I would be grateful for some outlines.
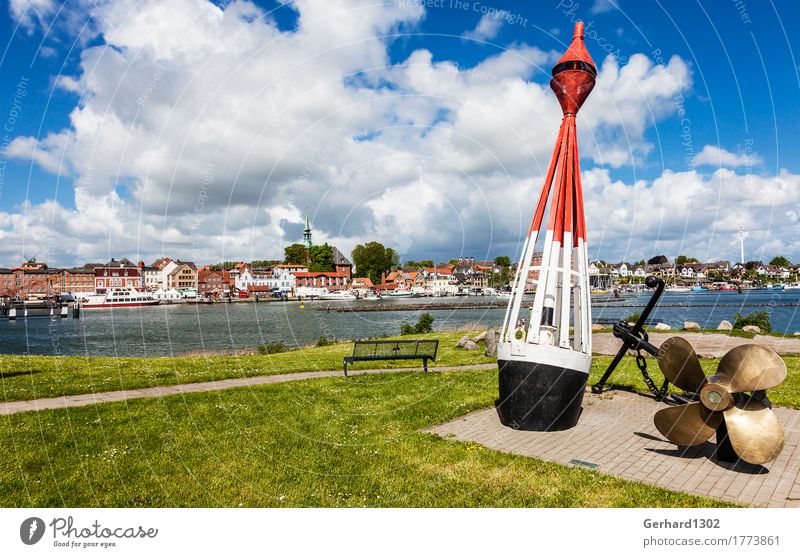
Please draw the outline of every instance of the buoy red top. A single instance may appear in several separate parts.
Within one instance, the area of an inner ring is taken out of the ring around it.
[[[582,21],[578,21],[575,25],[573,36],[571,43],[567,50],[552,69],[553,75],[555,75],[563,64],[576,61],[584,63],[591,67],[584,70],[596,75],[596,66],[585,45],[584,40],[584,25]],[[577,68],[568,68],[571,69],[579,69]]]
[[[593,61],[584,43],[584,27],[582,22],[576,22],[572,42],[565,53],[553,68],[550,86],[556,95],[562,108],[564,114],[576,114],[594,87],[597,72]]]

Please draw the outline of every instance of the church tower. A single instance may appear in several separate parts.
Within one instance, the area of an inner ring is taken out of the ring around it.
[[[304,230],[303,241],[303,246],[307,249],[312,247],[311,230],[310,224],[308,216],[308,208],[306,211],[306,225]]]

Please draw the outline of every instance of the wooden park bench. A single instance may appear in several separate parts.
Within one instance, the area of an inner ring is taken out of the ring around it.
[[[344,375],[348,375],[348,366],[358,361],[401,360],[422,359],[425,372],[428,367],[428,361],[435,361],[438,345],[438,340],[355,340],[352,355],[344,357]]]

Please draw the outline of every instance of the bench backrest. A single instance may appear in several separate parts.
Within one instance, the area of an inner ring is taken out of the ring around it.
[[[438,347],[438,340],[358,340],[354,342],[353,357],[383,357],[404,356],[427,356],[435,360]]]

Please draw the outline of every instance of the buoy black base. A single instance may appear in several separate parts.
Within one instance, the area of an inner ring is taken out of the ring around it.
[[[496,402],[496,407],[501,423],[511,428],[532,431],[560,431],[574,427],[580,417],[582,401],[588,378],[588,373],[566,368],[540,363],[510,360],[498,360],[499,376],[499,398]]]

